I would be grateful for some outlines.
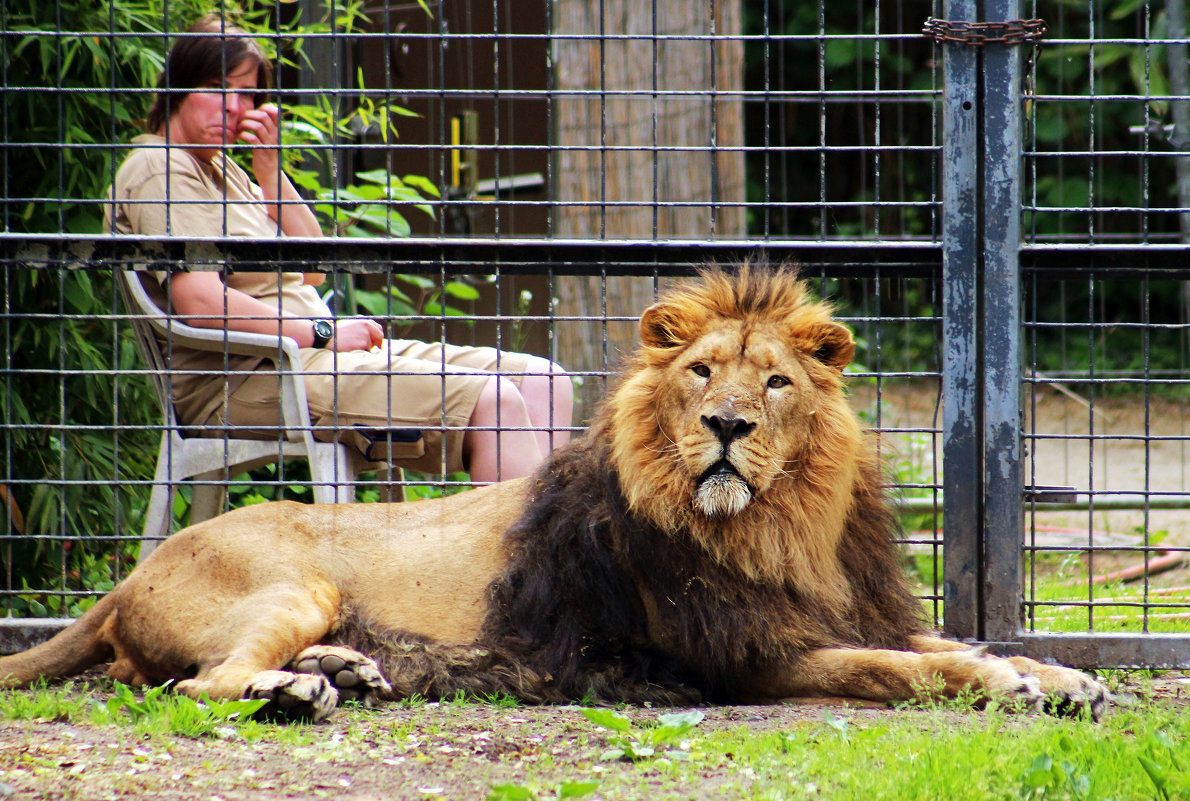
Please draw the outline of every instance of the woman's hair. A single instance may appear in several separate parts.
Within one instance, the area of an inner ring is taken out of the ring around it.
[[[146,120],[146,128],[151,134],[160,131],[192,91],[212,83],[222,84],[225,75],[232,72],[250,59],[257,63],[257,84],[260,89],[254,96],[254,105],[259,107],[267,98],[267,89],[272,87],[273,69],[258,43],[239,27],[226,23],[220,15],[212,13],[193,23],[171,48],[166,58],[166,65],[157,82],[158,94]]]

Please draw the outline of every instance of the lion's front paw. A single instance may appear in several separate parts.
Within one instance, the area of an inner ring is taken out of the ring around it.
[[[1006,704],[1011,707],[1022,708],[1029,710],[1040,710],[1044,695],[1040,682],[1035,676],[1024,674],[1016,669],[1010,662],[984,654],[981,648],[970,653],[979,662],[979,684],[987,698]]]
[[[377,699],[392,695],[391,687],[373,660],[351,649],[335,646],[317,645],[304,650],[289,664],[289,669],[298,673],[323,676],[337,689],[340,702],[350,700],[357,700],[369,708]]]
[[[1052,714],[1064,716],[1077,716],[1085,712],[1089,714],[1092,720],[1098,721],[1105,710],[1111,695],[1103,684],[1079,670],[1065,667],[1048,665],[1033,662],[1028,671],[1037,677],[1044,695],[1044,710]]]
[[[315,722],[326,718],[338,704],[338,693],[325,676],[285,671],[269,670],[257,674],[245,690],[244,697],[252,699],[264,699],[270,702],[260,711],[264,716]]]

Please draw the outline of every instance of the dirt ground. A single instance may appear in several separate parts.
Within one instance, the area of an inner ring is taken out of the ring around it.
[[[373,711],[340,711],[328,721],[293,735],[278,726],[254,743],[233,735],[195,739],[163,735],[138,737],[131,726],[97,726],[48,721],[0,721],[0,799],[201,799],[213,801],[332,798],[340,800],[385,801],[488,798],[493,787],[506,784],[533,788],[539,798],[551,798],[564,782],[599,782],[600,788],[589,798],[699,799],[731,786],[727,797],[748,797],[749,771],[733,766],[730,755],[701,764],[695,781],[674,782],[663,759],[635,764],[602,760],[610,733],[588,722],[575,707],[501,707],[471,704],[434,703],[411,706],[390,704]],[[917,710],[815,703],[710,707],[695,731],[697,737],[724,730],[805,732],[824,725],[828,713],[859,726],[877,724],[883,717],[933,714]],[[1190,677],[1168,674],[1126,686],[1119,699],[1126,705],[1145,702],[1190,706]],[[655,722],[659,711],[639,708],[625,712],[638,723]],[[107,697],[103,691],[88,690],[99,700]]]
[[[1128,497],[1136,501],[1135,508],[1106,510],[1051,510],[1040,504],[1027,513],[1026,524],[1052,536],[1045,544],[1066,541],[1085,546],[1087,531],[1095,535],[1095,545],[1143,544],[1142,531],[1162,532],[1165,544],[1190,545],[1190,509],[1145,509],[1138,499],[1141,493],[1153,493],[1151,507],[1164,500],[1190,501],[1190,401],[1159,396],[1113,395],[1096,398],[1065,393],[1050,385],[1040,384],[1024,399],[1026,436],[1024,462],[1026,485],[1073,487],[1084,504],[1092,492],[1099,506]],[[941,466],[942,412],[935,386],[919,381],[885,381],[878,396],[874,386],[852,386],[852,405],[870,423],[885,431],[881,441],[895,452],[897,463],[912,464],[918,477],[928,481],[933,475],[931,459]]]

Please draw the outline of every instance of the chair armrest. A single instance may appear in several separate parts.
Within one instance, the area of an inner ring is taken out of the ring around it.
[[[286,371],[296,369],[300,364],[298,353],[299,347],[295,340],[287,336],[263,334],[221,329],[204,329],[161,316],[149,319],[151,325],[174,342],[196,350],[221,352],[225,349],[230,354],[261,357],[282,363],[277,365]]]
[[[129,270],[122,275],[126,298],[144,320],[161,335],[181,345],[198,350],[220,352],[225,351],[238,355],[253,356],[271,359],[283,371],[297,370],[300,366],[297,341],[285,336],[234,331],[223,329],[209,329],[192,326],[166,314],[155,304],[146,291],[137,272]]]

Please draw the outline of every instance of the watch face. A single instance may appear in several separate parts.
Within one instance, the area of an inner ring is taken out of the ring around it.
[[[313,322],[313,330],[315,339],[314,343],[314,347],[319,348],[324,347],[334,335],[334,327],[329,321],[323,320],[317,320]]]

